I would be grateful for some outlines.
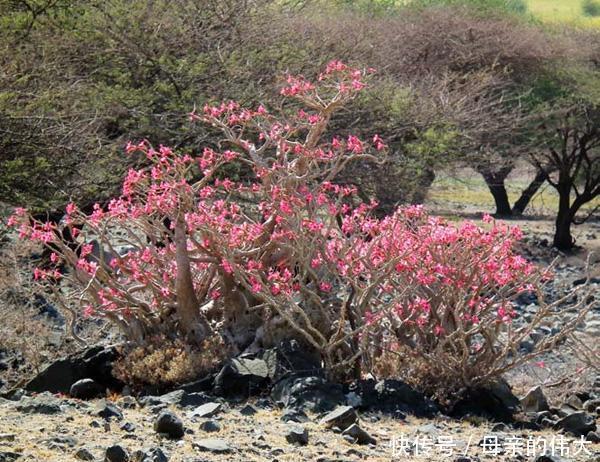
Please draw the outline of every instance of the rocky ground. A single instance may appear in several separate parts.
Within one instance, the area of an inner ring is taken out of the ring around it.
[[[26,281],[15,268],[26,262],[3,250],[0,267],[0,307],[4,325],[0,326],[0,393],[0,461],[75,461],[79,460],[156,462],[171,461],[397,461],[414,460],[555,462],[562,461],[600,461],[600,375],[590,362],[569,348],[549,354],[510,373],[507,378],[516,396],[524,399],[515,422],[498,423],[519,404],[513,395],[488,390],[470,400],[460,413],[446,416],[406,385],[394,381],[352,390],[323,382],[319,377],[302,377],[271,392],[274,376],[248,399],[234,399],[226,389],[240,387],[240,376],[222,376],[219,391],[205,386],[186,388],[161,396],[132,397],[128,392],[105,394],[107,384],[94,371],[104,369],[81,355],[56,367],[55,359],[79,350],[64,332],[68,321],[59,310],[39,299],[27,299]],[[547,245],[551,237],[551,221],[540,219],[514,221],[527,232],[522,252],[542,266],[558,258],[555,281],[547,291],[550,299],[581,283],[590,251],[592,292],[600,294],[600,222],[594,220],[575,231],[581,249],[569,255],[560,254]],[[579,328],[583,343],[598,355],[600,340],[600,304],[596,304]],[[81,326],[81,334],[93,344],[118,340],[100,324]],[[559,319],[550,319],[545,327],[535,332],[520,347],[525,351],[561,325]],[[536,304],[523,299],[517,308],[524,318],[536,311]],[[43,375],[49,363],[55,366],[51,375]],[[102,385],[83,380],[91,377]],[[79,382],[79,392],[70,387]],[[241,388],[248,386],[243,378]]]
[[[200,393],[177,392],[161,397],[153,397],[137,400],[128,396],[105,400],[80,401],[44,393],[15,401],[3,400],[0,404],[0,460],[37,461],[173,461],[203,462],[208,461],[387,461],[395,460],[512,461],[600,461],[600,437],[595,433],[595,440],[582,442],[580,437],[550,429],[521,429],[476,418],[454,419],[442,416],[427,419],[406,415],[393,415],[367,411],[358,413],[351,407],[337,406],[332,413],[317,413],[278,408],[268,398],[235,405],[219,399],[213,400]]]

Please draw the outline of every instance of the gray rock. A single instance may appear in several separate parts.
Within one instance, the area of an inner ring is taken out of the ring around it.
[[[101,401],[96,407],[95,412],[94,410],[94,415],[101,417],[106,420],[113,418],[120,420],[123,418],[122,412],[118,406],[110,402],[106,401]]]
[[[528,391],[526,395],[521,399],[521,406],[525,412],[540,412],[549,410],[549,407],[547,399],[544,394],[542,389],[540,386],[536,386]]]
[[[557,421],[555,427],[562,429],[576,436],[586,435],[588,432],[597,430],[596,429],[595,419],[590,415],[584,412],[575,412]]]
[[[322,377],[316,376],[308,377],[291,377],[283,379],[274,386],[271,393],[271,398],[282,407],[295,408],[317,412],[323,412],[332,410],[346,401],[341,385],[330,383]]]
[[[12,462],[16,461],[23,456],[22,455],[21,453],[20,453],[8,451],[0,451],[0,462]]]
[[[228,443],[224,440],[220,439],[201,439],[197,440],[193,443],[193,447],[201,451],[216,453],[229,453],[233,450]]]
[[[436,434],[440,432],[440,430],[435,424],[431,423],[430,424],[426,424],[421,426],[417,428],[417,432],[423,434],[428,435],[432,435]]]
[[[118,389],[122,388],[122,383],[112,376],[112,363],[118,356],[117,348],[113,347],[95,346],[81,352],[56,361],[41,372],[25,385],[25,390],[32,392],[47,392],[68,394],[72,385],[80,379],[91,378],[105,388]]]
[[[130,422],[124,422],[120,427],[120,429],[126,432],[131,433],[135,431],[135,425]]]
[[[42,393],[34,397],[24,397],[20,400],[18,405],[16,406],[16,410],[25,413],[33,413],[49,415],[56,414],[62,412],[61,406],[62,402],[49,393]]]
[[[521,350],[526,353],[532,353],[535,349],[535,345],[533,341],[525,340],[520,342],[519,346],[520,350]]]
[[[131,462],[168,462],[169,458],[162,450],[161,448],[156,447],[154,448],[148,448],[135,451],[132,455]]]
[[[2,441],[11,442],[15,440],[16,436],[15,434],[9,433],[3,433],[1,434],[0,435],[0,441]]]
[[[170,405],[178,405],[182,399],[186,392],[182,390],[177,390],[158,396],[149,395],[140,398],[139,403],[143,406],[154,406],[163,404]]]
[[[257,412],[256,408],[249,404],[247,404],[239,410],[239,413],[244,416],[252,416],[256,414]]]
[[[423,394],[418,392],[408,384],[400,380],[391,379],[387,379],[376,382],[375,380],[369,379],[358,381],[351,385],[350,392],[360,397],[360,409],[372,411],[378,411],[387,414],[394,414],[398,412],[413,414],[422,417],[431,417],[437,412],[437,408],[434,403],[427,399]],[[354,403],[359,400],[353,399]],[[352,402],[347,404],[354,405]]]
[[[509,432],[510,430],[510,428],[504,423],[497,423],[491,428],[491,432],[494,433],[499,433],[497,432],[504,433]]]
[[[222,409],[222,404],[215,402],[210,402],[200,406],[193,410],[190,414],[196,417],[205,418],[212,417],[219,413]]]
[[[344,430],[349,427],[353,424],[358,420],[358,416],[356,412],[353,407],[349,406],[340,406],[333,411],[329,413],[320,420],[320,424],[321,424],[329,428],[334,427],[334,426]]]
[[[21,388],[16,388],[0,395],[1,397],[10,401],[19,401],[25,396],[26,392]]]
[[[200,425],[200,429],[204,431],[209,433],[213,432],[217,432],[221,430],[221,429],[220,425],[216,422],[212,420],[207,420]]]
[[[583,409],[588,412],[595,413],[596,409],[600,406],[600,399],[591,399],[584,402]]]
[[[135,409],[138,405],[138,404],[135,398],[131,396],[124,396],[120,398],[117,402],[119,406],[125,409]]]
[[[70,436],[56,436],[48,440],[46,440],[59,446],[62,447],[68,446],[69,447],[75,447],[77,444],[77,440],[74,438]]]
[[[556,409],[555,413],[560,417],[565,417],[572,414],[577,412],[577,409],[576,409],[572,407],[567,404],[563,404],[559,409]]]
[[[534,462],[567,462],[565,459],[557,455],[545,454],[541,455],[540,455],[534,459]]]
[[[75,458],[85,461],[91,461],[95,460],[95,458],[93,454],[86,448],[81,448],[77,450],[75,454]]]
[[[595,431],[590,431],[586,436],[586,440],[592,443],[600,443],[600,433],[599,433]]]
[[[105,462],[129,462],[129,454],[126,449],[119,445],[114,445],[106,448],[105,458]]]
[[[181,398],[178,404],[183,407],[196,407],[210,401],[212,399],[208,395],[202,392],[185,392]]]
[[[102,387],[93,380],[94,379],[86,378],[76,381],[70,388],[70,395],[74,398],[85,400],[95,398],[102,395],[103,391]]]
[[[303,423],[309,421],[308,417],[306,413],[300,409],[286,408],[281,416],[281,420],[285,422],[290,422]]]
[[[542,427],[553,427],[556,425],[556,421],[548,417],[543,417],[539,423]]]
[[[170,405],[175,405],[183,407],[198,407],[212,400],[210,397],[204,393],[200,392],[190,392],[180,389],[163,395],[157,396],[146,396],[139,401],[145,406]]]
[[[291,444],[294,444],[303,446],[308,444],[309,438],[308,430],[300,425],[290,425],[287,429],[285,433],[285,437],[287,442]]]
[[[343,431],[342,435],[351,437],[355,443],[363,445],[368,444],[376,444],[376,440],[368,433],[356,424],[352,424],[347,428]]]
[[[214,390],[217,395],[222,396],[249,396],[263,389],[270,381],[274,373],[272,367],[265,359],[255,358],[238,357],[233,359],[224,366],[216,377],[214,382],[215,386]]]
[[[154,423],[154,430],[158,433],[164,434],[171,438],[175,438],[176,439],[184,437],[184,431],[183,424],[180,418],[172,412],[167,410],[160,413],[156,419]]]
[[[572,395],[567,398],[566,403],[568,405],[573,408],[578,410],[583,409],[583,404],[580,398],[579,399],[576,395]]]

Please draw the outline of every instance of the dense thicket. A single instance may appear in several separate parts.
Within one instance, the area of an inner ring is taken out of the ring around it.
[[[342,173],[340,180],[357,184],[362,198],[375,197],[380,203],[379,212],[388,213],[398,202],[421,202],[439,167],[455,162],[472,166],[485,177],[501,214],[512,213],[503,183],[516,159],[540,147],[540,130],[532,137],[532,116],[573,104],[562,96],[578,92],[582,82],[598,81],[590,70],[598,61],[593,46],[597,33],[550,31],[525,20],[521,1],[421,0],[401,9],[392,1],[219,1],[215,0],[137,1],[18,0],[0,5],[0,25],[5,32],[0,41],[0,200],[14,204],[27,204],[41,210],[63,208],[70,198],[85,204],[110,197],[118,188],[117,179],[134,160],[121,155],[125,141],[145,139],[154,145],[165,144],[194,153],[204,144],[218,145],[218,136],[206,128],[190,127],[186,115],[193,107],[223,99],[277,106],[272,89],[285,72],[312,74],[333,58],[379,70],[369,89],[332,120],[332,130],[342,133],[380,133],[391,148],[390,162],[384,165],[358,164]],[[514,209],[522,212],[535,189],[552,171],[540,171]],[[239,166],[237,176],[249,173]]]

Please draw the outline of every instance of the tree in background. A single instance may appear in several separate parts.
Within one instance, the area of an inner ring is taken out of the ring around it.
[[[598,204],[582,218],[577,217],[583,206],[593,201],[600,196],[600,108],[594,106],[578,105],[562,112],[548,115],[541,127],[548,136],[539,150],[531,158],[538,168],[547,172],[547,181],[558,192],[559,200],[553,245],[562,250],[570,250],[575,244],[571,231],[572,224],[580,224],[599,208]]]

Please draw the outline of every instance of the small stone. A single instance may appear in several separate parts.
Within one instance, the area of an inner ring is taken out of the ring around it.
[[[62,446],[75,447],[77,443],[76,439],[70,436],[55,436],[57,437],[53,437],[50,441],[53,443],[57,444],[58,446]]]
[[[533,461],[536,462],[566,462],[566,460],[561,457],[557,455],[545,454],[541,455],[540,455]]]
[[[221,430],[221,429],[220,425],[216,422],[212,420],[209,420],[204,422],[200,425],[200,429],[204,431],[209,433],[213,432],[217,432]]]
[[[80,448],[75,454],[75,458],[85,461],[93,461],[95,458],[93,454],[86,448]]]
[[[350,436],[353,438],[354,442],[362,445],[369,444],[376,444],[376,440],[364,430],[356,424],[353,424],[341,433],[345,436]]]
[[[161,448],[156,447],[154,448],[148,448],[140,450],[135,451],[132,455],[131,462],[168,462],[169,459],[167,455],[163,452]]]
[[[215,402],[210,402],[202,405],[193,410],[190,414],[194,416],[203,418],[212,417],[219,413],[222,409],[222,404]]]
[[[297,425],[290,425],[286,431],[285,436],[287,443],[294,444],[303,446],[308,444],[309,435],[307,429],[301,426]]]
[[[22,455],[23,454],[9,451],[0,451],[0,462],[13,462],[18,460]]]
[[[525,412],[538,412],[547,411],[549,408],[548,402],[540,386],[536,386],[528,391],[528,393],[521,400],[521,406]]]
[[[595,419],[590,415],[584,412],[575,412],[559,420],[555,426],[564,430],[576,436],[586,435],[588,432],[597,430],[596,429]]]
[[[543,427],[553,427],[556,425],[556,421],[550,418],[546,417],[545,417],[538,423]]]
[[[423,425],[417,428],[417,432],[423,434],[428,435],[432,435],[440,432],[440,430],[435,424],[431,423],[429,424]]]
[[[308,417],[306,413],[300,409],[290,408],[286,408],[280,419],[285,422],[290,422],[303,423],[309,421]]]
[[[355,439],[350,435],[344,435],[342,436],[344,440],[352,444],[353,444],[355,443]]]
[[[583,404],[581,400],[575,395],[570,395],[572,396],[569,396],[566,402],[566,404],[575,409],[581,409],[583,408]]]
[[[600,443],[600,433],[595,431],[590,431],[586,436],[586,440],[592,443]]]
[[[336,426],[343,430],[347,428],[358,420],[358,416],[356,412],[353,407],[349,406],[340,406],[329,413],[321,419],[320,424],[324,425],[329,428]]]
[[[114,417],[118,420],[120,420],[124,417],[121,411],[115,404],[105,401],[99,403],[96,409],[95,415],[104,418],[106,421]]]
[[[49,393],[41,393],[34,397],[24,397],[19,401],[19,405],[15,408],[19,411],[25,413],[35,413],[49,415],[61,413],[60,401]]]
[[[11,442],[15,440],[16,435],[11,433],[4,433],[0,434],[0,441],[4,441]]]
[[[599,406],[600,408],[600,399],[590,399],[585,402],[583,406],[584,410],[588,412],[594,413]]]
[[[231,452],[231,448],[227,442],[221,439],[201,439],[194,442],[193,445],[197,450],[215,453],[227,453]]]
[[[106,448],[105,458],[105,462],[129,462],[129,455],[126,449],[119,445],[114,445]]]
[[[102,387],[96,383],[93,379],[86,378],[77,381],[71,386],[70,390],[70,394],[73,398],[85,400],[95,398],[103,394]]]
[[[510,430],[508,426],[504,423],[497,423],[491,428],[492,433],[503,432],[507,432]]]
[[[138,406],[137,402],[135,398],[131,396],[122,396],[118,401],[118,403],[122,408],[127,409],[134,409]]]
[[[251,416],[256,414],[257,412],[256,408],[249,404],[248,404],[239,410],[239,411],[241,415],[246,416]]]
[[[535,413],[535,421],[538,423],[540,423],[543,418],[552,418],[553,414],[549,411],[543,411],[541,412]]]
[[[120,429],[129,433],[134,432],[135,430],[135,425],[129,422],[124,422],[120,427]]]
[[[171,438],[180,438],[184,436],[184,431],[183,424],[180,418],[170,411],[162,411],[156,419],[154,423],[154,430],[158,433],[165,434]]]

